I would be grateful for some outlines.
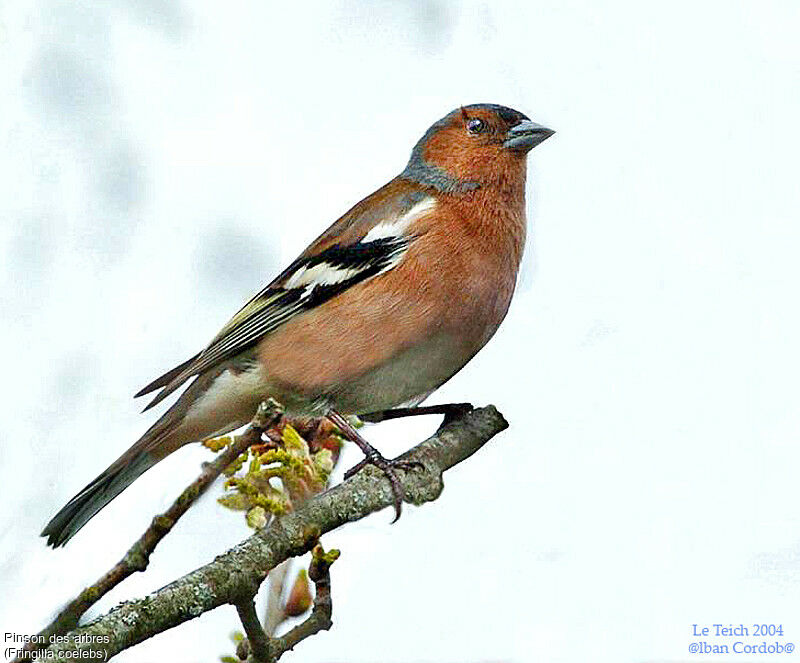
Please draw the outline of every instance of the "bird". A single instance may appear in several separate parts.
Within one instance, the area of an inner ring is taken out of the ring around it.
[[[396,472],[409,469],[410,464],[386,459],[357,432],[346,416],[377,413],[376,422],[404,409],[409,413],[464,366],[490,340],[507,313],[514,291],[526,237],[526,165],[528,152],[555,132],[513,109],[496,104],[483,103],[458,107],[433,124],[415,144],[407,165],[399,175],[355,205],[322,233],[285,269],[238,311],[203,350],[148,384],[135,397],[156,392],[146,411],[191,381],[179,398],[134,444],[54,515],[41,533],[54,548],[64,545],[98,512],[151,467],[186,444],[219,436],[248,424],[262,401],[274,397],[291,416],[327,417],[366,454],[346,477],[370,463],[381,469],[391,481],[397,519],[403,495]]]

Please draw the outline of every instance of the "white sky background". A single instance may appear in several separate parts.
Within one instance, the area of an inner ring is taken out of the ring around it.
[[[343,552],[333,571],[334,627],[286,656],[296,662],[685,661],[692,623],[783,623],[789,641],[800,641],[800,507],[798,429],[800,238],[798,168],[800,101],[800,6],[796,1],[690,2],[379,2],[229,3],[156,0],[98,3],[48,1],[0,5],[0,331],[4,348],[0,536],[0,632],[35,633],[58,606],[115,562],[151,519],[193,478],[208,452],[187,447],[141,478],[61,551],[47,550],[37,533],[57,509],[133,442],[157,415],[140,415],[131,395],[149,380],[200,349],[235,310],[340,214],[402,169],[413,144],[431,123],[461,103],[494,102],[512,106],[559,132],[531,153],[528,193],[531,234],[518,293],[500,333],[474,361],[430,400],[496,403],[512,427],[448,476],[442,499],[423,508],[408,507],[394,527],[388,510],[323,539]],[[207,498],[187,515],[156,553],[149,569],[105,597],[94,614],[155,589],[210,560],[248,534],[242,522]],[[238,627],[234,608],[221,608],[119,656],[118,661],[213,661],[232,650],[226,634]],[[368,436],[390,456],[435,429],[431,420],[372,426]]]

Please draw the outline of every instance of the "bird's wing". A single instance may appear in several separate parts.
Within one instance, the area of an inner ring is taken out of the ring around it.
[[[189,379],[215,367],[253,346],[264,336],[298,314],[321,305],[354,285],[391,269],[399,263],[413,240],[413,235],[406,232],[410,223],[432,210],[436,200],[409,184],[393,182],[358,204],[315,240],[306,251],[274,280],[250,300],[222,329],[202,352],[152,382],[137,393],[136,397],[161,389],[145,410],[160,402]]]

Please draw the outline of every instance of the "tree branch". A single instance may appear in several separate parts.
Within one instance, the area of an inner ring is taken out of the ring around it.
[[[213,461],[206,464],[198,478],[189,485],[165,512],[154,517],[150,525],[119,562],[94,583],[90,585],[60,611],[56,618],[23,648],[24,651],[41,650],[50,642],[52,637],[62,635],[75,628],[83,614],[102,597],[135,572],[146,570],[151,555],[157,546],[192,505],[208,488],[221,473],[252,445],[260,442],[262,433],[275,423],[282,413],[273,400],[262,404],[248,428],[240,435]],[[22,659],[14,659],[13,663],[17,663]]]
[[[49,648],[54,657],[76,657],[74,652],[86,650],[102,651],[107,659],[123,650],[224,604],[237,605],[253,597],[269,571],[285,560],[310,551],[321,535],[343,525],[360,519],[393,503],[391,487],[381,472],[370,466],[348,480],[302,504],[296,511],[283,516],[208,564],[195,570],[145,598],[124,603],[87,625],[70,632],[65,640]],[[442,427],[435,435],[400,457],[405,460],[420,461],[424,467],[399,474],[407,502],[419,505],[435,499],[442,493],[442,473],[467,458],[509,425],[492,405],[468,413]]]
[[[254,603],[252,596],[251,598],[243,601],[236,605],[237,611],[245,631],[247,638],[244,642],[246,642],[249,655],[244,657],[255,663],[270,663],[272,659],[270,658],[271,652],[270,640],[263,629],[257,616]]]
[[[253,600],[240,602],[236,607],[247,636],[240,644],[237,650],[238,657],[251,663],[274,663],[303,640],[314,635],[320,631],[330,629],[332,625],[332,606],[330,572],[330,566],[339,558],[339,550],[332,550],[326,553],[319,543],[312,549],[312,560],[307,574],[315,586],[316,590],[311,613],[304,621],[280,637],[271,637],[262,628],[257,617]]]
[[[327,555],[319,545],[314,548],[312,562],[309,568],[309,577],[315,585],[315,596],[311,614],[302,622],[281,637],[271,639],[270,646],[270,652],[275,662],[285,653],[291,650],[303,640],[314,635],[322,630],[329,630],[332,625],[332,609],[331,584],[329,571],[331,564],[338,558],[339,552],[333,549]]]

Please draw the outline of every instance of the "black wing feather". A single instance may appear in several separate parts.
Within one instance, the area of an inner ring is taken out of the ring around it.
[[[184,370],[202,354],[197,352],[197,354],[154,380],[137,392],[134,396],[136,398],[145,395],[165,386]]]
[[[360,242],[346,246],[334,245],[314,256],[298,259],[271,284],[256,295],[225,326],[205,350],[162,376],[140,391],[137,396],[162,388],[144,410],[150,409],[176,390],[188,379],[210,369],[252,347],[265,335],[273,331],[292,317],[318,306],[351,287],[395,266],[410,243],[411,237],[385,237],[368,242]],[[305,283],[297,287],[283,287],[294,275],[323,265],[333,272],[340,271],[347,274],[346,278],[332,282]]]

